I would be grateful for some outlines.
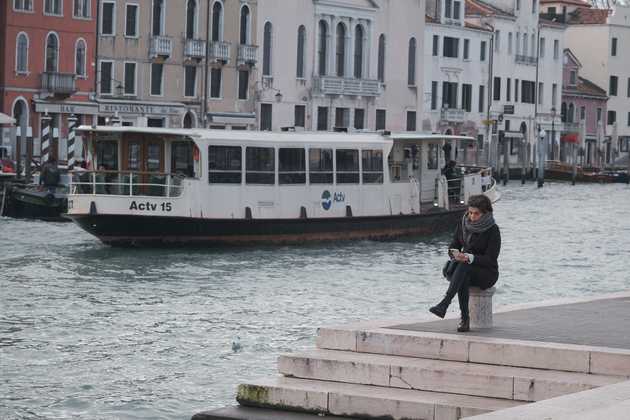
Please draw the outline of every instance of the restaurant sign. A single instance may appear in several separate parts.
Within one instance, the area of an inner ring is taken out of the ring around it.
[[[137,114],[144,115],[148,114],[159,115],[178,115],[182,113],[183,108],[167,105],[159,105],[147,103],[99,103],[99,113],[106,113],[115,114],[113,113]]]

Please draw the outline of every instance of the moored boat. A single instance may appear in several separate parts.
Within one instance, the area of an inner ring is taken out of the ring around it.
[[[441,150],[446,141],[470,140],[466,137],[411,133],[291,133],[126,127],[86,127],[79,127],[96,170],[74,174],[68,197],[68,217],[106,244],[121,245],[294,243],[348,239],[385,239],[403,236],[432,234],[451,229],[463,213],[468,196],[484,192],[497,200],[495,185],[487,168],[460,167],[461,176],[448,180],[439,173],[444,161]]]

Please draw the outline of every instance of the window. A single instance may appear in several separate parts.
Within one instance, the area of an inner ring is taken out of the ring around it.
[[[442,107],[448,109],[456,109],[458,101],[458,84],[455,82],[442,82]]]
[[[189,141],[179,141],[171,143],[171,173],[183,174],[187,177],[191,178],[195,176],[194,170],[193,151],[193,143]],[[185,115],[190,118],[190,112]]]
[[[209,172],[209,183],[241,184],[242,178],[242,154],[241,147],[237,146],[209,146],[208,152]]]
[[[28,49],[29,43],[27,35],[24,33],[20,33],[17,38],[16,45],[16,64],[15,68],[17,73],[28,73]]]
[[[470,84],[462,84],[462,107],[465,111],[470,112],[472,111],[472,85]]]
[[[618,39],[616,38],[612,38],[611,43],[611,56],[616,56],[617,54],[617,45]]]
[[[416,80],[416,39],[412,37],[409,41],[408,52],[408,86],[415,86]]]
[[[211,71],[210,98],[221,98],[222,82],[222,68],[212,68]]]
[[[516,55],[520,55],[520,33],[518,32],[516,33],[515,46],[515,53]]]
[[[576,70],[571,70],[569,74],[570,75],[569,80],[569,84],[572,85],[576,85],[576,78],[577,80],[576,73],[577,73]]]
[[[513,36],[512,32],[509,32],[508,35],[508,55],[510,55],[512,54],[512,50]]]
[[[436,110],[437,108],[437,98],[438,82],[436,81],[432,81],[431,84],[431,110]]]
[[[305,151],[303,148],[279,148],[279,184],[283,185],[292,184],[306,184],[306,174]]]
[[[318,75],[322,76],[327,74],[327,47],[328,27],[325,21],[320,20],[319,25],[318,65]]]
[[[551,105],[552,107],[556,107],[557,103],[557,84],[555,83],[553,84],[552,85],[552,101]]]
[[[543,82],[539,82],[538,86],[538,90],[536,93],[538,96],[538,105],[543,105],[544,93],[544,84]]]
[[[247,70],[239,70],[238,91],[238,99],[240,100],[244,100],[248,99],[248,89],[249,75],[249,71]]]
[[[382,109],[377,109],[376,112],[375,130],[385,130],[386,128],[386,110]]]
[[[630,97],[630,78],[628,78],[627,81],[627,97]]]
[[[458,20],[460,19],[460,12],[461,2],[459,1],[454,1],[453,4],[453,19]]]
[[[163,63],[151,63],[151,90],[150,94],[156,96],[162,96]]]
[[[481,41],[480,48],[480,61],[485,61],[486,59],[486,41]]]
[[[217,42],[222,41],[223,37],[222,35],[223,31],[222,25],[223,23],[223,6],[219,1],[215,1],[213,5],[212,12],[212,41]]]
[[[452,0],[445,0],[445,9],[444,14],[446,18],[451,18],[452,14]]]
[[[45,14],[54,15],[62,15],[62,0],[45,0],[44,3],[44,12]]]
[[[580,109],[580,120],[584,120],[585,118],[586,111],[586,107],[585,106],[581,106]]]
[[[124,95],[136,95],[136,63],[132,62],[124,62]]]
[[[458,58],[458,43],[459,39],[450,37],[443,37],[443,56],[445,57]]]
[[[263,76],[271,76],[271,63],[272,41],[272,25],[270,22],[266,22],[264,27],[263,44]]]
[[[265,131],[272,131],[272,104],[261,104],[260,130]]]
[[[432,55],[434,56],[438,56],[439,52],[439,36],[437,35],[433,35],[432,40],[433,40],[432,49]]]
[[[406,125],[406,131],[416,131],[416,112],[414,111],[407,111],[406,118],[407,118]]]
[[[514,101],[517,102],[518,102],[519,98],[519,79],[515,79],[514,88]]]
[[[493,92],[493,100],[500,101],[501,99],[501,78],[499,77],[494,77]]]
[[[559,57],[559,40],[554,40],[554,59],[558,59]]]
[[[520,10],[520,0],[516,0],[516,9],[517,11]]]
[[[506,101],[509,102],[511,101],[511,80],[512,79],[508,78],[506,80]]]
[[[358,150],[348,149],[337,149],[335,153],[336,159],[336,184],[359,184],[359,155]]]
[[[536,13],[536,5],[538,0],[532,0],[532,13]]]
[[[540,38],[540,42],[539,49],[540,47],[539,56],[540,58],[544,58],[545,54],[545,38],[543,37]]]
[[[188,0],[186,4],[186,30],[185,35],[186,33],[186,39],[193,39],[195,34],[196,13],[197,7],[196,0]]]
[[[470,40],[468,39],[464,39],[464,45],[463,58],[464,60],[468,60],[469,58],[469,48]]]
[[[333,159],[332,157],[333,153],[332,149],[316,149],[309,149],[309,183],[314,184],[333,184]]]
[[[484,112],[485,92],[485,86],[481,85],[479,87],[479,93],[478,108],[478,112]]]
[[[274,148],[268,147],[246,147],[246,183],[250,184],[275,185],[275,152]]]
[[[320,131],[327,131],[328,129],[328,107],[318,107],[317,124],[317,130]]]
[[[379,38],[378,49],[378,80],[382,83],[384,82],[385,70],[385,35],[381,34]]]
[[[567,106],[565,102],[562,102],[561,107],[561,111],[560,116],[561,118],[561,122],[567,122]]]
[[[241,45],[248,45],[250,42],[249,30],[250,14],[249,7],[245,5],[241,8],[240,23],[240,35],[239,40]],[[299,27],[303,29],[303,26]]]
[[[521,102],[526,103],[535,104],[535,82],[531,81],[526,81],[524,80],[520,83],[522,84],[521,95]]]
[[[337,107],[336,109],[335,107],[335,128],[347,128],[349,123],[349,110],[350,109],[346,108]]]
[[[184,96],[189,97],[196,97],[196,70],[197,70],[196,66],[184,66],[185,78],[185,83]]]
[[[306,127],[305,120],[306,110],[306,106],[304,105],[295,105],[294,112],[294,126],[297,127],[301,127],[305,128]]]
[[[16,11],[33,11],[33,5],[32,0],[14,0],[13,2],[13,6]]]
[[[305,60],[304,61],[305,53],[306,31],[305,27],[302,25],[298,28],[297,43],[297,59],[296,78],[304,78],[305,74],[304,70],[304,66]]]
[[[101,25],[101,35],[115,35],[115,2],[111,1],[103,1],[101,7],[102,9],[100,27]]]
[[[127,4],[126,7],[125,32],[125,37],[138,37],[138,4]]]
[[[601,122],[602,118],[602,108],[597,108],[597,122]]]
[[[346,31],[344,23],[338,23],[336,30],[336,75],[342,78],[345,74],[345,45]]]
[[[112,94],[112,80],[113,66],[113,62],[109,61],[100,61],[100,93],[110,95]]]
[[[618,78],[617,76],[610,76],[609,85],[609,95],[612,96],[617,96]]]
[[[363,53],[364,35],[364,31],[362,25],[357,25],[355,29],[355,36],[354,59],[354,77],[361,80],[363,73]]]
[[[530,56],[534,57],[537,55],[536,46],[537,48],[536,39],[534,33],[532,33],[531,36],[531,51]]]
[[[58,72],[58,62],[59,46],[59,42],[56,34],[51,33],[47,35],[46,46],[46,61],[45,66],[46,72]]]
[[[119,159],[118,152],[118,141],[100,141],[96,143],[96,156],[98,163],[108,170],[118,170],[118,163]]]
[[[164,0],[153,0],[152,19],[152,36],[159,36],[163,34],[164,29]]]
[[[75,50],[75,74],[80,77],[86,77],[86,44],[83,39],[79,39],[76,43]]]
[[[356,108],[354,114],[354,128],[358,130],[361,130],[365,128],[365,113],[364,109],[358,108]]]
[[[495,43],[494,41],[495,52],[500,52],[500,32],[501,31],[497,30],[495,32]]]
[[[365,184],[383,184],[383,150],[362,150],[362,182]]]
[[[628,116],[627,123],[627,124],[630,128],[630,112],[628,112],[627,118]]]
[[[609,110],[608,113],[607,125],[612,125],[616,123],[616,111],[613,111]]]
[[[89,18],[90,16],[90,0],[74,0],[73,3],[73,15],[74,17],[85,18]]]
[[[427,169],[432,170],[438,169],[439,162],[438,157],[439,149],[439,145],[434,143],[430,143],[429,145],[427,159]]]
[[[522,56],[527,56],[528,52],[528,36],[527,34],[523,34],[523,39],[522,37],[523,44]]]

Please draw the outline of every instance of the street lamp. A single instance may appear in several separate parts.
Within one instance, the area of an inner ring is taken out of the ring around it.
[[[538,156],[538,165],[537,182],[538,188],[542,187],[544,183],[544,165],[545,143],[546,131],[542,128],[540,128],[539,133]]]

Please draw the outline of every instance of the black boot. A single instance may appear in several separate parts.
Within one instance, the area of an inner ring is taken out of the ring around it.
[[[429,311],[440,318],[444,318],[449,305],[451,301],[451,299],[449,299],[447,295],[441,302],[434,306],[429,309]]]
[[[458,326],[457,329],[458,332],[466,332],[470,331],[470,325],[469,318],[466,318],[462,317]]]

